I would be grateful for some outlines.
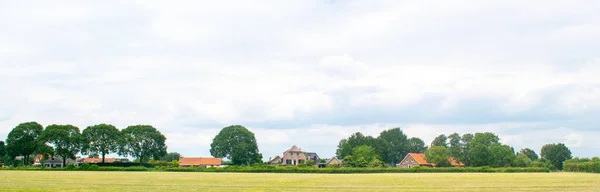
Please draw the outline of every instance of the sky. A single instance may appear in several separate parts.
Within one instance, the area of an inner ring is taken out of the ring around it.
[[[358,131],[376,137],[382,130],[399,127],[410,137],[419,137],[429,144],[438,134],[492,132],[500,136],[502,142],[518,150],[528,147],[538,152],[546,143],[565,143],[577,157],[600,156],[600,11],[600,0],[529,0],[525,1],[503,0],[430,0],[289,0],[231,1],[170,0],[39,1],[33,0],[0,0],[0,124],[0,138],[4,139],[11,129],[22,122],[35,121],[45,126],[52,124],[71,124],[83,129],[91,124],[110,123],[121,129],[129,125],[146,124],[154,126],[167,137],[168,152],[178,152],[187,157],[208,157],[211,140],[223,127],[240,124],[254,132],[264,159],[281,154],[293,144],[324,159],[334,156],[339,141]]]

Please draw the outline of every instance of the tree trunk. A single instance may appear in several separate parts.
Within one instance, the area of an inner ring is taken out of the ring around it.
[[[24,155],[24,166],[27,166],[28,164],[28,159],[29,155]]]
[[[106,163],[105,162],[105,154],[103,151],[102,156],[102,164]]]
[[[63,168],[66,167],[66,157],[63,156],[62,159],[63,157],[63,166],[62,164]]]

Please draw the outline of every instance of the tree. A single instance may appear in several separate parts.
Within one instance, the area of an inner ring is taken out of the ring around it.
[[[533,162],[528,156],[522,153],[518,153],[520,154],[517,154],[514,160],[512,165],[515,167],[530,167]]]
[[[36,122],[26,122],[18,125],[14,128],[9,133],[6,140],[6,152],[9,156],[13,158],[20,155],[24,156],[25,160],[25,165],[29,165],[26,163],[29,162],[29,156],[33,154],[38,149],[39,145],[38,139],[41,135],[43,131],[43,126]]]
[[[492,153],[493,161],[492,166],[497,167],[508,167],[512,165],[516,156],[515,155],[514,150],[512,147],[505,145],[493,145],[490,149],[491,155]]]
[[[171,152],[169,153],[165,156],[164,160],[168,162],[175,161],[175,160],[180,161],[178,160],[182,157],[181,154],[180,154],[176,152]]]
[[[424,153],[427,148],[425,145],[424,141],[419,138],[413,137],[409,139],[408,140],[407,152],[410,153]]]
[[[83,130],[82,135],[85,140],[84,141],[82,150],[82,154],[87,154],[91,155],[93,154],[97,154],[101,155],[102,159],[102,163],[104,163],[106,154],[117,153],[120,147],[119,142],[121,139],[121,133],[115,126],[107,124],[100,124],[98,125],[90,126]]]
[[[468,156],[470,163],[470,165],[476,167],[485,166],[489,166],[492,161],[493,161],[489,147],[479,143],[475,143],[471,142]]]
[[[476,166],[491,166],[494,161],[494,157],[492,156],[491,147],[496,145],[500,145],[499,141],[499,137],[494,134],[489,132],[483,133],[475,133],[473,139],[469,142],[468,153],[467,158],[468,156],[469,165]]]
[[[539,158],[535,151],[532,151],[534,150],[527,148],[523,148],[525,149],[521,149],[521,151],[516,154],[523,154],[527,156],[531,161],[534,161],[538,159]]]
[[[0,141],[0,158],[3,158],[6,154],[6,148],[5,143],[4,141]]]
[[[121,131],[122,137],[121,144],[121,148],[118,153],[125,156],[130,155],[135,158],[139,159],[140,163],[143,163],[151,157],[155,159],[159,159],[166,155],[167,147],[165,143],[166,137],[159,131],[151,125],[133,125],[129,126]]]
[[[372,147],[367,145],[363,145],[357,147],[352,150],[352,154],[345,157],[343,161],[342,161],[346,166],[355,167],[377,167],[382,166],[381,163],[380,158]]]
[[[53,124],[48,126],[47,126],[40,137],[43,142],[52,145],[54,148],[54,154],[60,156],[63,160],[63,166],[66,166],[66,161],[68,157],[74,159],[76,154],[81,151],[82,143],[83,139],[81,135],[78,127],[71,125],[59,125]]]
[[[461,157],[463,156],[463,146],[461,143],[461,137],[458,133],[454,133],[448,136],[449,142],[448,150],[449,150],[451,156],[456,160],[460,162],[464,163],[464,162]]]
[[[443,134],[441,134],[432,141],[431,146],[442,146],[447,148],[448,147],[447,144],[447,137]]]
[[[550,161],[558,170],[562,170],[564,161],[572,158],[571,153],[571,152],[568,147],[567,147],[562,143],[555,144],[553,143],[551,144],[547,144],[542,147],[541,152],[541,157]]]
[[[366,145],[371,146],[376,152],[381,157],[386,156],[386,150],[387,146],[386,143],[381,140],[374,138],[370,136],[364,136],[361,132],[357,132],[353,134],[347,139],[343,139],[339,142],[338,147],[336,151],[336,155],[338,159],[343,159],[352,153],[353,149],[359,146]]]
[[[425,151],[425,160],[428,162],[435,164],[436,167],[446,167],[451,166],[451,165],[449,161],[450,153],[448,149],[446,148],[447,147],[434,145]]]
[[[474,135],[469,133],[466,134],[463,134],[461,138],[462,151],[463,151],[461,156],[455,156],[455,159],[460,162],[461,162],[466,166],[470,166],[469,155],[470,144],[474,137]]]
[[[401,161],[405,157],[408,152],[408,141],[407,137],[400,128],[394,128],[392,129],[386,130],[380,133],[378,139],[382,141],[386,152],[386,156],[382,158],[385,162],[391,165],[395,165]]]
[[[240,125],[233,125],[224,128],[216,135],[211,144],[210,152],[212,156],[222,158],[226,158],[232,161],[233,164],[240,165],[249,165],[262,162],[262,154],[260,154],[254,133],[253,133],[246,128]]]

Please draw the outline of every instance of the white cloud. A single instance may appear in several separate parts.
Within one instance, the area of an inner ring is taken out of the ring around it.
[[[405,131],[425,139],[455,129],[440,125],[438,117],[455,118],[471,130],[507,131],[511,126],[488,126],[492,124],[543,122],[555,127],[566,127],[564,119],[576,122],[598,113],[600,109],[599,46],[600,16],[593,1],[525,1],[337,1],[333,3],[322,1],[134,1],[82,3],[61,1],[28,3],[14,1],[0,3],[0,25],[7,26],[0,33],[0,99],[4,102],[0,117],[0,136],[20,122],[34,120],[47,124],[59,122],[83,126],[103,122],[125,126],[129,124],[152,124],[169,133],[171,149],[185,149],[185,142],[192,140],[199,145],[206,145],[205,131],[219,128],[204,125],[251,124],[278,127],[270,137],[261,137],[268,151],[299,134],[306,134],[305,146],[332,151],[340,138],[356,130],[378,133],[384,127],[360,125],[421,123],[408,126]],[[425,119],[407,120],[399,115],[399,120],[384,119],[381,114],[367,113],[377,111],[402,111]],[[507,141],[519,143],[532,127],[528,127],[506,137]],[[570,140],[561,140],[576,146],[585,146],[587,139],[572,135]],[[332,137],[318,137],[323,130]],[[257,135],[269,135],[264,127]],[[569,128],[574,132],[584,132],[583,128]],[[317,127],[328,123],[326,131]],[[192,129],[186,135],[180,128]],[[300,122],[291,127],[285,127],[291,122]],[[548,141],[560,135],[548,135]]]

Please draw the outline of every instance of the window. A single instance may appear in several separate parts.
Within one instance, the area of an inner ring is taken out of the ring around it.
[[[287,165],[292,164],[292,160],[288,160],[290,159],[286,160],[286,164],[289,164]]]

